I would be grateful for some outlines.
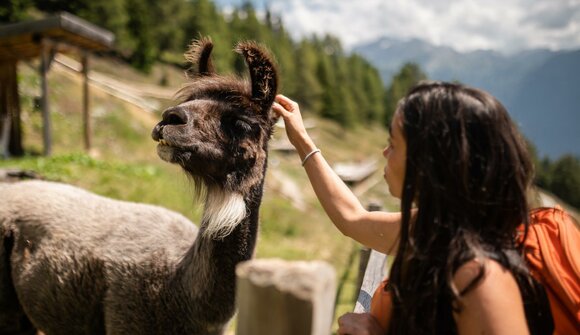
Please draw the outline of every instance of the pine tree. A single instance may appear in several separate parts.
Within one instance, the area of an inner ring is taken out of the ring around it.
[[[130,54],[137,44],[135,37],[128,32],[129,16],[126,7],[127,5],[125,0],[111,0],[109,1],[84,1],[83,8],[76,14],[89,21],[99,25],[115,34],[115,41],[116,47],[120,50],[122,54]]]
[[[151,12],[155,13],[155,22],[163,22],[163,24],[155,24],[153,34],[154,41],[156,41],[159,52],[172,51],[182,53],[184,47],[185,31],[183,28],[187,21],[187,3],[181,0],[165,0],[161,1],[153,0],[147,0]]]
[[[297,75],[298,65],[296,61],[296,47],[288,33],[284,29],[282,26],[273,35],[272,41],[270,44],[277,59],[278,65],[281,75],[280,74],[281,82],[281,88],[284,93],[289,96],[296,96],[298,91],[302,90],[301,84]]]
[[[184,26],[185,30],[184,34],[185,38],[184,45],[189,45],[193,39],[197,39],[201,36],[210,36],[214,44],[214,48],[212,52],[214,64],[217,70],[224,73],[233,71],[232,63],[234,58],[232,51],[232,43],[230,33],[231,29],[228,25],[225,18],[218,10],[212,1],[208,0],[193,0],[187,2],[184,9],[186,12]]]
[[[390,123],[396,108],[398,101],[405,96],[410,89],[420,81],[427,78],[423,71],[421,69],[417,63],[406,63],[396,75],[394,76],[390,86],[386,90],[384,103],[385,107],[385,117],[384,122],[387,127]]]
[[[302,109],[306,112],[317,114],[321,114],[321,99],[323,92],[323,88],[317,76],[318,58],[315,47],[311,41],[305,39],[301,41],[296,53],[295,52],[296,76],[296,81],[299,87],[294,96],[295,100],[300,103]]]
[[[365,73],[366,69],[364,60],[359,56],[355,54],[345,59],[347,65],[343,69],[346,73],[345,77],[342,81],[349,89],[352,100],[354,110],[352,112],[357,122],[364,121],[368,119],[367,113],[369,113],[371,100],[368,95],[369,92],[365,91],[364,82]]]
[[[580,190],[580,158],[570,155],[565,155],[553,163],[553,165],[550,169],[550,183],[548,189],[563,200],[575,207],[580,208],[580,193],[577,191]]]
[[[31,0],[10,0],[7,4],[3,4],[0,8],[0,23],[8,23],[17,22],[22,20],[26,18],[26,10],[31,6]]]
[[[157,58],[157,46],[153,38],[153,22],[152,15],[155,13],[151,13],[146,3],[140,0],[127,0],[126,7],[131,14],[128,21],[128,28],[129,34],[136,40],[136,46],[131,57],[131,63],[137,68],[145,72],[149,72],[153,64]]]
[[[366,94],[368,101],[367,109],[365,113],[365,120],[367,124],[378,122],[384,119],[385,108],[384,103],[384,86],[378,70],[365,61],[366,63],[364,76],[362,86],[363,84],[363,90]]]

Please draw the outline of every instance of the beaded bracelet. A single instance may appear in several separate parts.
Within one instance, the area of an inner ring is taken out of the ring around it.
[[[321,152],[320,149],[316,149],[312,151],[306,155],[302,162],[302,166],[304,166],[307,160],[313,155],[317,153],[320,153]]]

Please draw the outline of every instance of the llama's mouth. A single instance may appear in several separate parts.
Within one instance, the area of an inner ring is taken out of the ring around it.
[[[173,162],[174,150],[165,140],[161,139],[157,147],[157,152],[159,157],[163,160],[169,162]]]

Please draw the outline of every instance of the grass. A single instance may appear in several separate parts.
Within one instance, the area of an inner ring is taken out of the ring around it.
[[[31,156],[8,160],[0,160],[0,167],[11,168],[17,168],[36,171],[46,179],[76,185],[90,190],[98,194],[122,200],[153,204],[163,206],[179,212],[198,223],[199,209],[192,205],[191,189],[187,180],[178,169],[170,166],[164,167],[159,165],[95,159],[83,153],[71,153],[62,155],[55,155],[51,157]]]
[[[153,115],[117,99],[93,87],[90,92],[93,132],[93,149],[90,154],[83,152],[83,140],[81,106],[81,79],[54,69],[49,74],[51,115],[53,128],[53,156],[43,157],[37,154],[42,151],[42,126],[40,114],[35,102],[39,91],[39,81],[33,66],[24,65],[19,67],[24,144],[27,155],[21,158],[0,161],[0,168],[18,168],[36,171],[47,179],[69,183],[115,199],[159,205],[181,213],[195,222],[199,222],[200,207],[192,201],[192,186],[179,168],[161,161],[156,155],[155,144],[150,137],[150,131],[161,113]],[[357,290],[355,286],[358,267],[358,245],[340,233],[328,219],[319,204],[296,155],[271,152],[269,173],[266,180],[265,193],[260,215],[261,223],[256,254],[258,258],[280,258],[290,260],[325,260],[335,268],[340,290],[337,300],[336,317],[353,309]],[[382,149],[388,139],[385,129],[360,127],[347,131],[330,121],[315,119],[316,127],[310,131],[329,162],[366,160],[371,157],[380,160]],[[92,63],[100,70],[120,74],[122,80],[141,80],[155,83],[157,78],[148,78],[119,63],[111,63],[99,58]],[[394,201],[389,197],[385,183],[381,181],[360,198],[363,204],[379,199],[383,207],[392,208]],[[298,209],[281,190],[284,186],[273,176],[274,172],[294,183],[305,206]],[[173,73],[170,81],[175,84],[174,72],[164,65],[162,69],[153,69],[155,74],[165,71]],[[287,136],[279,128],[274,136]]]

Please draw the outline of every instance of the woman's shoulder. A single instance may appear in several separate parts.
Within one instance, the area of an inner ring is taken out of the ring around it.
[[[517,289],[518,285],[515,277],[507,268],[494,259],[485,257],[473,259],[462,264],[455,272],[453,276],[453,282],[459,292],[468,293],[471,289],[481,292],[486,292],[489,288],[495,292],[504,287],[507,289]]]
[[[470,260],[460,266],[454,274],[453,281],[460,295],[455,304],[454,316],[460,334],[468,334],[481,332],[493,334],[522,334],[527,333],[527,327],[521,292],[520,292],[516,278],[508,269],[495,260],[488,258]]]

